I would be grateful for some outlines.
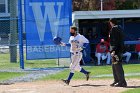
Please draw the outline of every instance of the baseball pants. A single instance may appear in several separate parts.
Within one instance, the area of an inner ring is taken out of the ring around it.
[[[71,60],[70,69],[73,74],[74,72],[75,71],[81,71],[80,62],[82,58],[82,52],[74,52],[76,53],[71,53]]]

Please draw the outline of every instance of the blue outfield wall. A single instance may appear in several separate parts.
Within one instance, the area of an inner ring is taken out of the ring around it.
[[[58,46],[53,43],[53,38],[56,37],[60,37],[62,38],[62,42],[68,43],[69,37],[69,28],[72,23],[71,24],[72,15],[71,0],[25,0],[25,24],[26,34],[26,38],[27,52],[26,50],[27,55],[27,59],[38,59],[57,58],[65,58],[70,57],[69,47],[64,47]]]

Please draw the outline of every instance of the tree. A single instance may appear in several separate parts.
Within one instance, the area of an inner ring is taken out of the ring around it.
[[[73,4],[72,2],[73,6],[73,11],[82,11],[95,10],[96,8],[96,1],[98,0],[73,0]]]
[[[133,4],[133,7],[136,9],[140,9],[140,0],[136,0]]]
[[[136,9],[140,8],[140,0],[103,0],[103,10],[125,10],[132,9]],[[100,10],[100,6],[101,2],[100,0],[73,0],[73,11],[85,11],[96,10]]]
[[[117,10],[124,10],[137,9],[140,7],[140,0],[127,0],[123,2],[119,1],[121,0],[117,0],[115,1],[116,9]]]

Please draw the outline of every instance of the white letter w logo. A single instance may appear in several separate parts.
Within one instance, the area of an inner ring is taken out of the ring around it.
[[[48,2],[44,3],[45,9],[44,16],[41,10],[41,6],[43,6],[43,3],[37,2],[33,2],[35,3],[29,3],[29,4],[32,8],[34,14],[35,20],[36,23],[39,36],[41,42],[44,41],[44,37],[46,25],[47,17],[49,20],[50,26],[52,33],[52,35],[53,37],[57,35],[58,27],[60,16],[61,8],[63,4],[63,2],[57,2],[58,9],[57,16],[56,15],[55,8],[54,10],[55,2]],[[57,21],[57,25],[56,23]]]

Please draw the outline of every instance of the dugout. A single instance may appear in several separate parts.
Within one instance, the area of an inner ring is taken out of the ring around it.
[[[97,43],[99,43],[101,38],[105,38],[103,39],[108,40],[108,35],[111,27],[110,26],[108,22],[109,18],[117,18],[117,20],[120,26],[123,28],[125,36],[125,44],[130,44],[131,50],[131,51],[135,51],[135,43],[139,43],[137,42],[137,38],[140,38],[140,10],[114,10],[110,11],[77,11],[73,12],[72,17],[72,19],[73,25],[77,26],[79,30],[80,31],[78,32],[82,34],[89,39],[90,43],[90,52],[88,50],[87,55],[89,52],[91,56],[94,58],[96,47],[95,49]],[[88,56],[85,60],[85,61],[89,61],[90,57]],[[133,58],[135,58],[134,56]]]

